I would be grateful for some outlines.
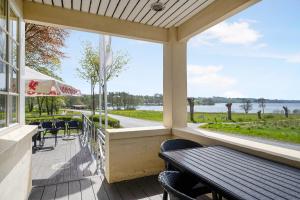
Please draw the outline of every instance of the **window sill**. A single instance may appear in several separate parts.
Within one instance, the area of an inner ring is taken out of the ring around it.
[[[14,145],[20,141],[24,138],[30,135],[30,138],[37,130],[37,126],[25,125],[21,125],[17,124],[12,127],[8,127],[2,132],[1,130],[0,137],[0,155],[4,153],[8,150]]]

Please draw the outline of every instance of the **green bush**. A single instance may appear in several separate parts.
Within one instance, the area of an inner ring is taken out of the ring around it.
[[[108,125],[111,127],[115,128],[119,128],[121,127],[120,125],[120,121],[116,119],[109,117],[108,118]],[[90,116],[89,119],[95,123],[97,123],[95,124],[99,123],[99,115],[92,115],[94,116]],[[105,122],[104,116],[102,116],[102,124],[106,123]]]

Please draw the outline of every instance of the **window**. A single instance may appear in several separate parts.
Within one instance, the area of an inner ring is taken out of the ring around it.
[[[19,54],[19,37],[18,33],[19,29],[19,19],[15,13],[10,6],[7,0],[0,0],[0,128],[13,124],[18,122],[19,83],[19,64],[18,60]]]

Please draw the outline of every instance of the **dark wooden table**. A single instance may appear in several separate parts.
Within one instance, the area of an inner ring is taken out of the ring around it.
[[[268,199],[280,200],[282,199],[287,200],[300,199],[300,169],[294,168],[244,153],[228,148],[220,146],[213,146],[211,147],[197,148],[185,150],[181,150],[159,153],[160,157],[176,166],[183,171],[186,171],[193,174],[201,179],[223,196],[229,199],[239,199],[248,200],[257,199],[261,200]]]

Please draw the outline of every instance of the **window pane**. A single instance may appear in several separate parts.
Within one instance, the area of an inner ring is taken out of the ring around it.
[[[9,121],[10,125],[12,123],[16,123],[17,121],[18,115],[17,117],[17,113],[18,97],[16,96],[10,96],[10,100],[9,103],[10,105],[8,106],[9,112]]]
[[[6,127],[6,96],[4,95],[0,95],[0,128],[4,127],[5,125]]]
[[[4,60],[6,60],[6,33],[1,30],[3,29],[0,29],[0,57]]]
[[[4,63],[0,61],[0,91],[5,91],[7,90],[6,83],[6,79],[7,81],[6,76],[6,64],[4,64]]]
[[[6,0],[0,0],[0,26],[4,29],[6,30],[7,25],[6,27],[7,20],[6,22]]]
[[[17,93],[18,91],[18,80],[17,71],[15,69],[11,68],[10,69],[10,92],[12,92]]]
[[[18,19],[16,15],[15,14],[12,9],[10,9],[9,18],[9,31],[11,36],[17,41],[19,40],[17,40],[18,26]]]
[[[15,67],[17,67],[17,57],[18,47],[16,43],[12,40],[10,38],[10,53],[9,57],[10,55],[9,63]]]

